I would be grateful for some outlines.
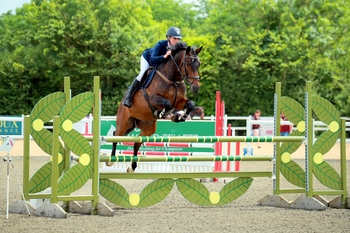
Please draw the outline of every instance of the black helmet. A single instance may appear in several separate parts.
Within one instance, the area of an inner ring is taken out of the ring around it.
[[[166,37],[172,37],[181,39],[182,37],[182,35],[181,30],[177,27],[170,27],[167,31],[166,33]]]

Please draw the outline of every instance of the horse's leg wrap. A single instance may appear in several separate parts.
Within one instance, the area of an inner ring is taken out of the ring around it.
[[[194,109],[195,105],[194,101],[190,100],[188,100],[186,106],[186,110],[182,117],[181,116],[180,122],[182,122],[186,121],[187,116],[188,116],[193,109]]]
[[[166,117],[166,109],[165,108],[161,110],[156,110],[154,113],[155,117],[159,118],[160,119],[165,119]]]

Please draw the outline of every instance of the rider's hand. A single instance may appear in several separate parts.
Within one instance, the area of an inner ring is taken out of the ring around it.
[[[167,58],[170,54],[171,56],[171,50],[169,50],[169,52],[168,50],[164,56],[164,58]]]

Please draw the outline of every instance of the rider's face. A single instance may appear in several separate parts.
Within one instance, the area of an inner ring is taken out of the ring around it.
[[[181,40],[180,38],[170,37],[170,42],[173,46],[174,45]]]

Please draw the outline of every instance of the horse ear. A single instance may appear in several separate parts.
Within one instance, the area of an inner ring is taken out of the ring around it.
[[[191,47],[189,45],[186,50],[186,53],[190,53],[191,49]]]
[[[196,49],[196,54],[199,54],[201,51],[203,47],[202,45],[201,47]]]

